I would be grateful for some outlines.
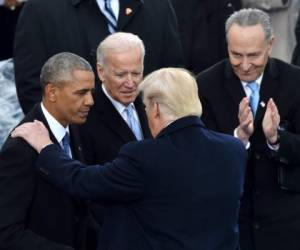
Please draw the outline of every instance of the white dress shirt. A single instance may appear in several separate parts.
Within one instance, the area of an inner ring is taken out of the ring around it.
[[[249,98],[251,94],[251,90],[247,87],[248,82],[241,81],[241,83],[243,87],[247,97]],[[255,81],[258,85],[260,91],[260,88],[263,76],[263,72]]]
[[[108,93],[103,83],[102,85],[102,89],[105,95],[106,95],[113,105],[118,112],[127,124],[129,124],[129,122],[126,111],[125,112],[126,106],[112,98]],[[134,112],[134,117],[138,123],[141,130],[141,128],[140,121],[135,107],[133,103],[132,103],[128,105],[132,105]]]
[[[56,139],[60,144],[63,150],[62,140],[66,133],[67,131],[69,134],[69,126],[66,127],[66,128],[61,125],[47,110],[43,104],[42,102],[41,104],[41,108],[44,115],[49,126],[51,131]]]

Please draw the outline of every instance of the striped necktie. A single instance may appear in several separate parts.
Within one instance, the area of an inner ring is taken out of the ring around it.
[[[105,3],[104,8],[102,11],[105,16],[107,20],[108,28],[109,32],[112,33],[116,32],[117,28],[117,19],[112,9],[111,4],[111,0],[104,0]]]

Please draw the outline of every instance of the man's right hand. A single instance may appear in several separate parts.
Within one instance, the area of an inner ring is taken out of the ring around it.
[[[11,134],[11,137],[16,138],[16,137],[20,137],[24,139],[26,141],[39,153],[40,153],[42,149],[48,145],[53,144],[53,143],[50,139],[49,133],[47,129],[43,123],[39,121],[35,120],[34,122],[30,122],[24,123],[14,129]]]
[[[253,134],[254,130],[254,120],[253,115],[251,109],[249,105],[249,98],[245,97],[244,97],[240,103],[239,106],[239,111],[238,115],[239,121],[239,125],[236,130],[238,138],[246,145],[248,142],[251,135]]]

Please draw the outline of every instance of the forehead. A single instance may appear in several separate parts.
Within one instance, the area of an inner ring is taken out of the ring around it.
[[[90,71],[82,70],[74,70],[71,75],[71,76],[70,80],[65,81],[64,85],[63,86],[67,88],[70,88],[74,90],[83,89],[87,89],[94,88],[95,78],[94,73]]]
[[[124,69],[135,67],[143,67],[143,61],[142,54],[139,48],[135,48],[133,49],[129,49],[124,51],[112,52],[108,53],[106,57],[108,67],[109,66],[111,66],[120,69]]]
[[[228,45],[230,49],[252,49],[264,47],[267,43],[264,31],[261,25],[259,24],[256,25],[243,27],[236,24],[234,24],[229,28],[227,39],[228,37]]]

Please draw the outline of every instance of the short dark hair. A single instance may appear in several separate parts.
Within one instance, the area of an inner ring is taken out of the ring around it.
[[[49,83],[57,84],[61,84],[66,81],[73,79],[73,72],[76,70],[82,70],[86,71],[93,72],[91,65],[83,58],[75,54],[67,52],[63,52],[55,55],[49,58],[43,66],[41,70],[40,79],[42,90],[44,93],[45,86]]]

